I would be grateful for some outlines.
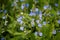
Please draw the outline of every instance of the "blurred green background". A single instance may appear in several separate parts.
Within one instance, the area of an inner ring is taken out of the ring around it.
[[[60,40],[60,0],[0,0],[0,40]]]

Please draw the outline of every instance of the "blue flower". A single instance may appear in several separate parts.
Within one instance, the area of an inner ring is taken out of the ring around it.
[[[20,27],[20,30],[23,31],[24,29],[24,27]]]
[[[20,24],[23,24],[23,21],[20,21]]]
[[[1,38],[1,40],[5,40],[5,38]]]
[[[40,19],[42,17],[42,13],[40,13],[39,15]]]
[[[22,19],[24,17],[20,16],[19,19]]]
[[[53,30],[52,34],[56,34],[56,30]]]
[[[42,12],[40,10],[39,16],[39,18],[42,22]]]
[[[39,9],[37,8],[35,8],[35,12],[37,16],[39,13]]]
[[[7,13],[7,10],[4,10],[4,13]]]
[[[24,22],[22,20],[18,18],[17,21],[21,24]]]
[[[29,6],[28,2],[27,4],[24,5],[28,8]]]
[[[2,19],[6,19],[6,16],[3,16]]]
[[[58,20],[59,25],[60,24],[60,20]]]
[[[37,15],[39,15],[39,11],[34,13]]]
[[[44,9],[46,9],[50,6],[46,5],[45,4]]]
[[[39,24],[39,20],[35,20],[37,21],[35,22]]]
[[[33,12],[29,12],[31,13],[28,15],[32,16],[36,16],[37,15]]]
[[[21,6],[22,11],[24,9],[25,5],[23,3]]]
[[[44,20],[43,25],[46,25],[46,22]]]
[[[38,11],[40,10],[37,8],[35,8],[36,13]]]
[[[59,12],[58,10],[57,15],[60,15],[60,11]]]
[[[55,3],[55,6],[58,7],[58,5],[59,4]]]
[[[18,23],[19,22],[23,20],[17,19]]]
[[[38,24],[38,27],[42,27],[42,24]]]
[[[24,22],[22,20],[23,16],[21,16],[16,20],[21,24]]]
[[[36,37],[38,34],[38,32],[33,33],[35,34]]]
[[[41,32],[40,31],[39,36],[43,36],[43,33]]]

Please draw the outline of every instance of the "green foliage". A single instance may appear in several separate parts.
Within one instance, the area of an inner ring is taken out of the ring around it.
[[[60,34],[60,0],[20,0],[22,1],[18,0],[17,1],[15,0],[2,0],[4,1],[0,0],[0,39],[2,40],[2,38],[5,38],[5,40],[60,40],[60,36],[59,38]],[[32,12],[34,14],[29,14]]]

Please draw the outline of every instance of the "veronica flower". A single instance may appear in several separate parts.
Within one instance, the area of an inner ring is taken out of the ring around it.
[[[23,24],[22,17],[20,17],[16,20],[21,24]]]
[[[23,32],[24,28],[25,27],[20,27],[20,31],[21,29]]]
[[[33,33],[35,34],[36,37],[38,34],[38,32]]]
[[[60,24],[60,20],[58,20],[59,25]]]
[[[53,30],[52,34],[56,34],[56,30]]]
[[[1,38],[1,40],[5,40],[5,38]]]
[[[39,15],[39,17],[42,17],[42,12],[40,10]]]
[[[46,9],[50,6],[46,5],[45,4],[44,9]]]
[[[41,32],[40,31],[39,36],[43,36],[43,33]]]
[[[39,18],[42,22],[42,12],[40,10],[39,16]]]
[[[24,5],[28,8],[29,6],[28,2],[27,4]]]
[[[46,25],[46,22],[44,20],[43,25]]]
[[[20,21],[20,24],[23,24],[23,21]]]
[[[58,7],[58,5],[59,4],[55,3],[55,6]]]
[[[33,12],[29,12],[31,13],[28,15],[33,16]]]
[[[39,24],[39,20],[35,20],[37,21],[35,22]]]
[[[39,15],[40,19],[42,17],[42,13],[40,13]]]
[[[35,8],[35,11],[38,12],[40,10],[37,8]]]
[[[42,27],[42,24],[38,24],[38,27]]]
[[[21,20],[20,19],[22,20],[24,17],[25,16],[21,16],[17,19]]]
[[[6,19],[6,16],[3,16],[2,19]]]
[[[21,21],[18,17],[17,21],[20,22]]]
[[[35,8],[35,12],[37,16],[39,13],[39,9],[37,8]]]
[[[23,24],[23,21],[21,19],[17,19],[17,21],[21,24]]]
[[[58,10],[57,15],[60,15],[60,11],[59,12]]]
[[[28,15],[32,16],[36,16],[37,15],[33,12],[29,12],[31,13]]]
[[[23,3],[21,6],[22,11],[24,9],[25,5]]]
[[[4,13],[7,13],[7,10],[4,10]]]

